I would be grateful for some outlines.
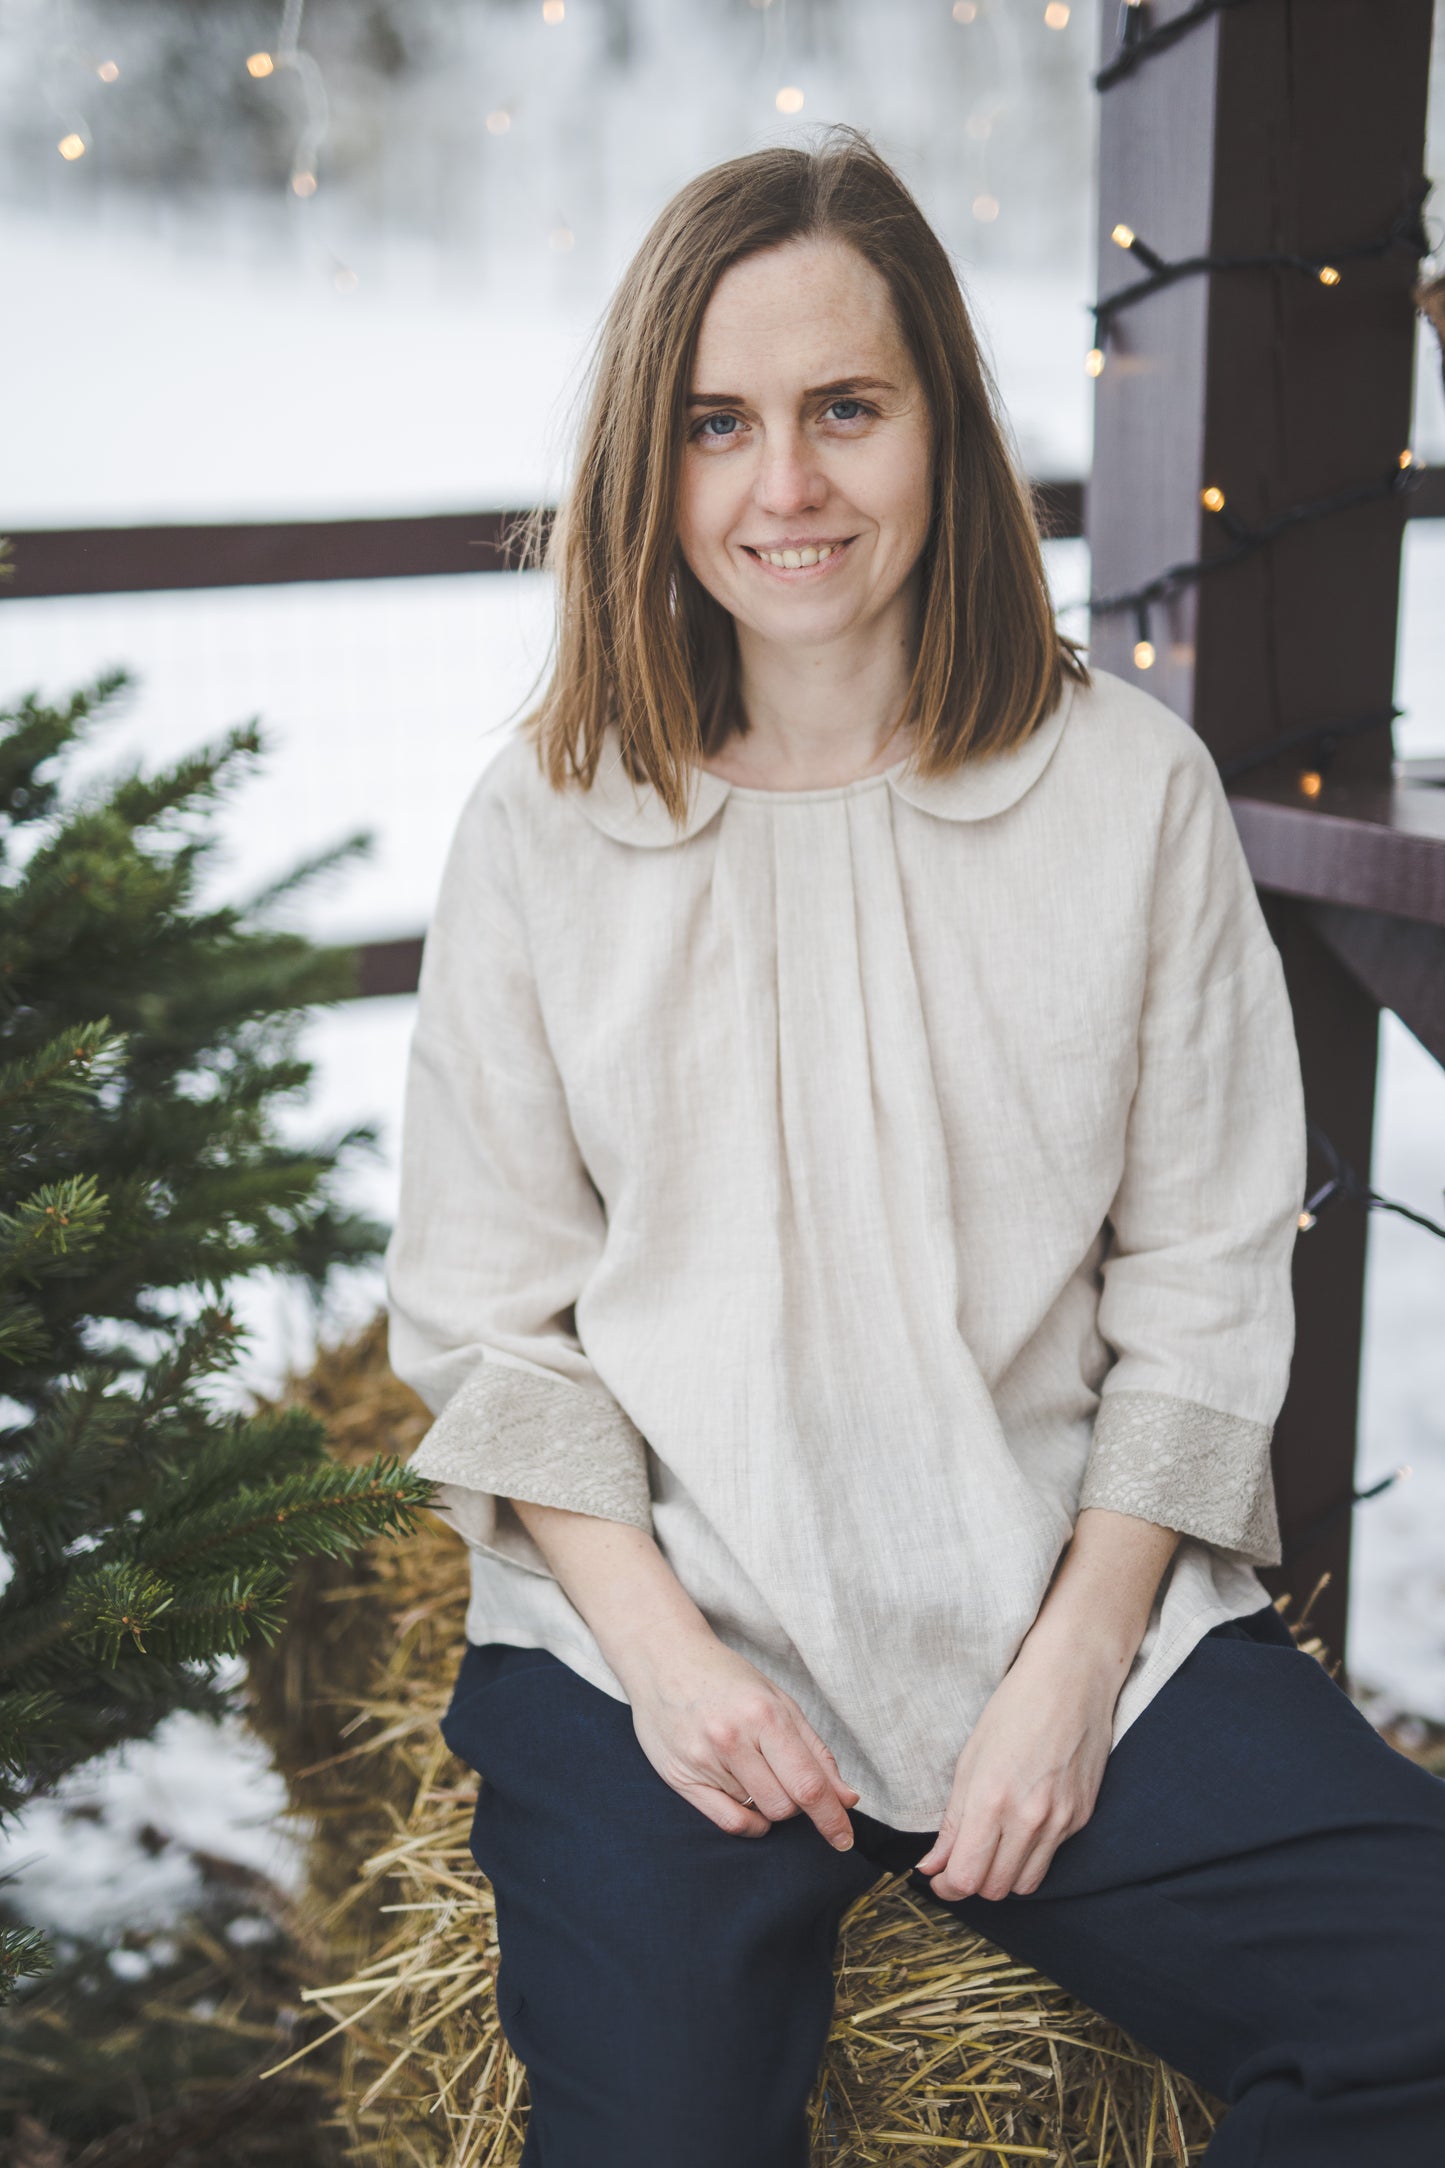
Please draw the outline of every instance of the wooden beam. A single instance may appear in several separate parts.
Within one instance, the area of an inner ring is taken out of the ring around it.
[[[450,575],[514,569],[516,555],[504,548],[503,537],[528,515],[504,510],[406,517],[381,516],[346,520],[15,530],[9,534],[14,562],[12,579],[0,582],[0,601],[104,593],[153,592],[358,579]],[[1038,525],[1045,540],[1075,539],[1083,534],[1086,483],[1075,479],[1045,479],[1032,483]],[[1422,472],[1417,488],[1401,503],[1404,518],[1445,517],[1445,470]]]
[[[470,573],[511,569],[516,559],[505,546],[505,535],[526,515],[520,512],[488,511],[405,518],[49,530],[10,532],[14,576],[0,583],[0,600],[21,600],[47,596],[145,592]]]
[[[1164,258],[1281,253],[1343,259],[1335,286],[1296,270],[1220,271],[1170,284],[1115,317],[1096,389],[1094,468],[1085,504],[1095,594],[1127,594],[1170,567],[1225,553],[1231,537],[1201,499],[1206,486],[1223,490],[1227,516],[1248,530],[1396,471],[1409,437],[1417,267],[1407,249],[1350,260],[1343,252],[1389,230],[1422,175],[1431,0],[1253,0],[1218,12],[1101,93],[1098,226],[1101,294],[1135,282],[1140,262],[1110,237],[1122,223]],[[1303,726],[1380,713],[1393,701],[1402,518],[1417,491],[1292,525],[1263,547],[1183,588],[1149,615],[1154,667],[1136,668],[1134,615],[1095,615],[1090,659],[1150,689],[1194,724],[1222,764]],[[1379,1015],[1375,1001],[1311,924],[1305,897],[1366,903],[1422,922],[1445,920],[1445,832],[1430,792],[1396,782],[1388,728],[1340,737],[1319,799],[1301,803],[1299,751],[1279,751],[1232,801],[1290,982],[1310,1115],[1368,1179]],[[1295,1369],[1275,1433],[1276,1489],[1287,1536],[1348,1499],[1353,1483],[1365,1242],[1364,1216],[1339,1214],[1298,1244]],[[1318,1571],[1333,1576],[1314,1616],[1334,1654],[1345,1654],[1350,1518],[1347,1509],[1265,1583],[1302,1601]],[[1184,15],[1189,0],[1154,0],[1150,19],[1160,27]],[[1101,66],[1114,58],[1118,10],[1103,9]]]
[[[1303,913],[1311,929],[1374,1003],[1393,1012],[1436,1060],[1445,1064],[1445,928],[1332,903],[1316,903]]]
[[[1324,785],[1317,799],[1303,804],[1298,788],[1281,785],[1262,795],[1231,794],[1231,806],[1258,886],[1286,895],[1359,907],[1445,927],[1445,791],[1413,782],[1381,781]]]

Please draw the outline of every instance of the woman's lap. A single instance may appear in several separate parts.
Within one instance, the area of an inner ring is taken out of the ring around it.
[[[1205,1637],[1111,1753],[1090,1822],[1060,1847],[1037,1893],[941,1905],[1108,2016],[1235,2107],[1209,2150],[1210,2168],[1325,2168],[1354,2159],[1383,2116],[1397,2168],[1436,2160],[1445,2123],[1445,1785],[1395,1754],[1274,1615]],[[933,1832],[896,1832],[855,1814],[856,1850],[838,1855],[801,1815],[752,1840],[727,1836],[661,1780],[637,1745],[629,1710],[543,1651],[469,1649],[444,1726],[451,1746],[483,1775],[472,1848],[495,1891],[502,1954],[498,2004],[509,2039],[528,2066],[534,2108],[530,2163],[706,2168],[740,2153],[758,2168],[803,2168],[802,2112],[831,2013],[834,1936],[844,1909],[883,1872],[912,1867]]]

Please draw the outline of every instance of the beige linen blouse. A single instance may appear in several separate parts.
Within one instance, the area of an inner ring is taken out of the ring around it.
[[[1294,1342],[1290,1260],[1306,1183],[1303,1090],[1287,990],[1213,758],[1191,727],[1148,694],[1098,669],[1020,747],[926,782],[902,762],[847,786],[779,792],[739,786],[698,767],[689,816],[675,829],[655,791],[632,784],[611,739],[594,788],[553,791],[520,735],[491,761],[462,808],[425,947],[404,1117],[400,1211],[387,1255],[391,1362],[437,1417],[414,1460],[473,1553],[468,1638],[544,1647],[618,1700],[625,1691],[508,1501],[549,1503],[646,1527],[720,1637],[796,1699],[876,1818],[913,1831],[936,1829],[958,1753],[1034,1618],[1081,1506],[1105,1506],[1183,1531],[1113,1719],[1114,1744],[1210,1627],[1269,1600],[1253,1568],[1280,1559],[1269,1449]]]

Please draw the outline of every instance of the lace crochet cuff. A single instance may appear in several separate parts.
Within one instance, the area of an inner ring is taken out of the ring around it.
[[[1078,1507],[1097,1506],[1140,1517],[1238,1554],[1252,1566],[1279,1564],[1282,1556],[1269,1449],[1273,1426],[1225,1413],[1199,1403],[1151,1391],[1121,1390],[1103,1395],[1097,1414]]]
[[[410,1461],[411,1470],[442,1485],[433,1504],[472,1547],[488,1551],[552,1578],[545,1558],[509,1504],[509,1499],[559,1507],[652,1529],[646,1441],[617,1403],[569,1382],[498,1362],[486,1362],[449,1400]]]

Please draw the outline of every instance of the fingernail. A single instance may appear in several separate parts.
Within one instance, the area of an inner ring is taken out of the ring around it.
[[[854,1839],[849,1835],[848,1837],[839,1837],[832,1840],[836,1848],[842,1850],[852,1849]]]

